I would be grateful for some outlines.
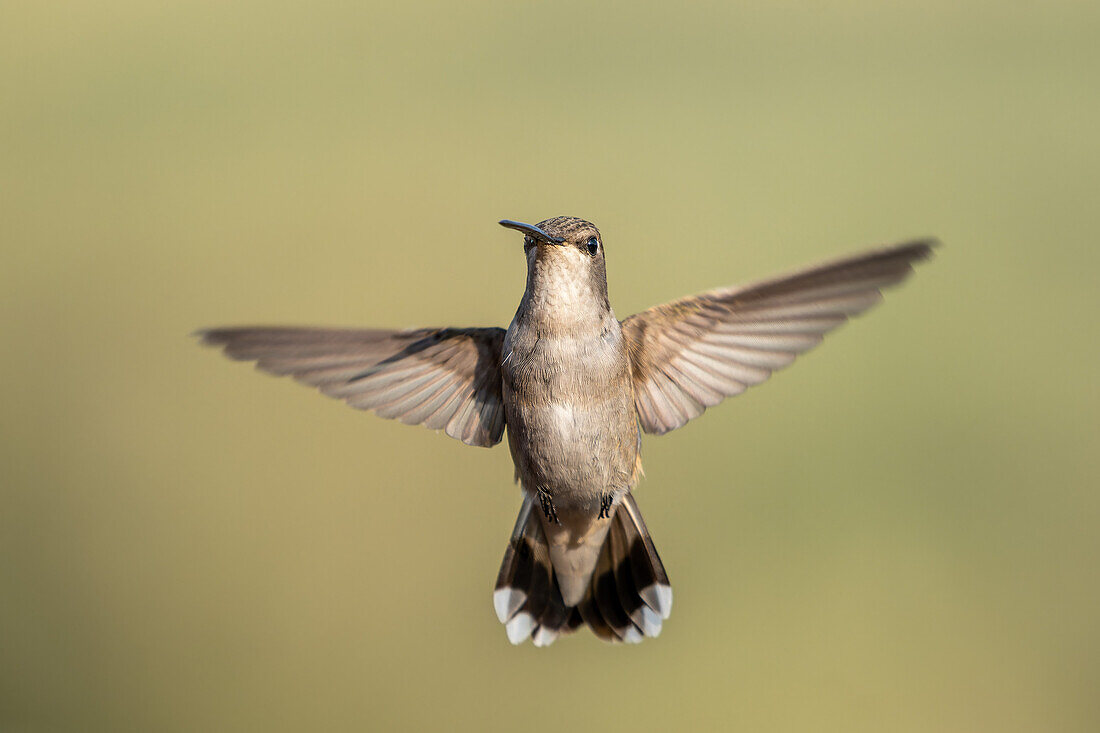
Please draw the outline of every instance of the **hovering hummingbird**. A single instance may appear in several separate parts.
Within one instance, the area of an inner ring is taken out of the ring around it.
[[[880,289],[900,283],[910,274],[912,264],[928,258],[935,240],[921,240],[873,250],[748,286],[714,290],[661,305],[618,321],[608,301],[603,240],[596,226],[576,217],[555,217],[533,225],[507,220],[499,224],[522,233],[527,266],[526,290],[509,328],[436,328],[398,331],[278,327],[219,328],[199,332],[204,343],[221,346],[232,359],[256,361],[259,370],[290,376],[356,408],[441,431],[472,446],[493,446],[506,431],[523,501],[495,586],[493,605],[513,645],[530,638],[541,647],[586,623],[600,639],[634,643],[658,635],[673,603],[670,582],[631,491],[641,477],[640,430],[660,435],[682,426],[722,400],[761,382],[821,341],[824,334],[880,301]]]

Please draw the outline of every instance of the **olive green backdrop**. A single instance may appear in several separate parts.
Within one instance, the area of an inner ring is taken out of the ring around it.
[[[0,729],[6,731],[563,730],[1092,731],[1100,729],[1100,500],[1097,380],[1100,243],[1100,11],[1095,3],[838,2],[807,8],[795,3],[416,3],[132,2],[8,4],[0,24],[0,439]],[[519,502],[506,447],[485,450],[367,415],[199,348],[187,334],[201,326],[249,323],[403,326],[508,324],[524,285],[520,237],[495,225],[503,217],[534,221],[563,213],[595,220],[606,238],[613,303],[620,317],[683,294],[772,274],[879,243],[934,233],[946,243],[905,287],[774,379],[668,436],[644,440],[647,477],[636,492],[676,588],[676,606],[660,638],[631,648],[605,646],[584,632],[543,650],[510,646],[491,609],[490,592]]]

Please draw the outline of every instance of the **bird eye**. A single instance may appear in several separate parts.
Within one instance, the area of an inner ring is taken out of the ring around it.
[[[593,236],[588,239],[586,243],[586,248],[589,255],[594,256],[596,255],[599,249],[599,243],[597,238]]]
[[[533,247],[535,244],[534,238],[528,235],[524,237],[524,244],[525,248]]]

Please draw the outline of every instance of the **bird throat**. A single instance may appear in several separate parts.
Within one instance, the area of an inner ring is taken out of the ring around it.
[[[582,333],[602,330],[609,315],[613,317],[607,295],[606,281],[602,267],[597,270],[579,251],[550,246],[538,246],[528,252],[528,273],[526,289],[516,317],[530,327],[546,333]]]

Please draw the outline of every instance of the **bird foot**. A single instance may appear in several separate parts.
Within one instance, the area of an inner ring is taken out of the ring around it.
[[[538,496],[542,510],[547,520],[559,525],[561,524],[556,511],[551,494],[547,491],[543,489],[538,489]]]
[[[610,510],[614,503],[614,494],[608,493],[601,496],[601,504],[598,519],[610,518]]]

